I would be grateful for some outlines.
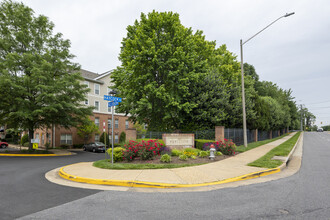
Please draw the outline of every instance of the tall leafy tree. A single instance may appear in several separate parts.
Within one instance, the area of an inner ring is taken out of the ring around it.
[[[53,124],[60,125],[66,127],[75,126],[83,116],[91,114],[92,110],[82,104],[88,89],[78,81],[82,79],[79,72],[79,66],[71,61],[73,57],[69,50],[70,46],[70,42],[63,39],[61,33],[53,34],[54,25],[44,16],[35,16],[33,10],[21,3],[5,0],[0,3],[0,87],[2,91],[0,94],[1,105],[0,106],[0,122],[2,123],[14,125],[29,131],[29,139],[33,138],[34,129],[45,127],[49,127]]]
[[[179,129],[183,126],[187,114],[191,113],[193,109],[198,105],[190,100],[191,96],[190,90],[200,78],[200,74],[206,72],[208,64],[208,59],[215,47],[215,43],[206,41],[201,31],[194,32],[189,28],[184,27],[181,23],[178,14],[170,12],[159,13],[154,11],[146,15],[142,12],[140,20],[127,27],[127,35],[123,40],[119,59],[123,64],[113,72],[112,77],[116,89],[120,90],[120,95],[124,98],[123,102],[119,105],[119,110],[130,114],[133,121],[141,124],[146,123],[149,129],[163,129],[168,130]]]

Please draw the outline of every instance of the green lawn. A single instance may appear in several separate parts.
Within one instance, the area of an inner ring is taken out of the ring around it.
[[[144,164],[124,163],[116,163],[112,164],[111,161],[112,160],[100,160],[93,163],[93,166],[100,168],[107,169],[116,169],[120,170],[129,169],[159,169],[174,168],[185,167],[202,165],[204,163],[188,164],[166,164],[168,163],[160,164]]]
[[[252,149],[258,147],[262,145],[264,145],[277,140],[282,138],[288,135],[290,133],[287,133],[283,135],[276,138],[270,139],[265,140],[251,143],[249,143],[247,147],[244,147],[244,145],[238,146],[236,149],[236,151],[241,153]]]
[[[301,132],[299,132],[285,142],[273,149],[265,155],[257,160],[253,162],[248,164],[250,166],[260,167],[269,168],[274,168],[280,166],[283,162],[279,160],[273,160],[271,159],[275,156],[288,156],[288,155],[296,143],[299,137]]]

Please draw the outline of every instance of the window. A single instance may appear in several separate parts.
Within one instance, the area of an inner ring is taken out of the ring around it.
[[[99,135],[97,134],[95,134],[95,142],[98,142],[99,140]]]
[[[119,122],[117,118],[115,121],[115,128],[119,128]]]
[[[85,105],[88,105],[89,103],[88,99],[85,100]]]
[[[125,128],[128,129],[129,127],[129,121],[127,119],[125,122]]]
[[[98,111],[99,111],[99,101],[95,101],[95,110]]]
[[[61,134],[60,141],[61,144],[65,144],[72,145],[72,135],[70,134]]]
[[[35,135],[35,139],[39,139],[39,133],[36,133]]]
[[[119,142],[118,135],[117,133],[115,136],[115,143],[118,143]]]
[[[84,83],[87,87],[88,89],[89,87],[89,82],[88,81],[84,81]]]
[[[97,116],[95,119],[95,125],[99,127],[99,118]]]
[[[111,112],[112,109],[113,108],[108,106],[108,112],[110,112],[111,114],[112,110]]]
[[[111,125],[112,127],[111,123],[111,119],[108,119],[108,128],[111,129],[112,128]]]
[[[95,84],[94,87],[95,94],[99,95],[100,93],[100,85],[99,84]]]

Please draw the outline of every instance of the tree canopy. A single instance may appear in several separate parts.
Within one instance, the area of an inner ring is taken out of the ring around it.
[[[54,25],[49,21],[47,17],[41,15],[35,16],[33,10],[23,4],[6,0],[0,3],[0,86],[3,90],[0,94],[1,103],[0,108],[0,122],[24,129],[29,131],[29,139],[33,138],[34,129],[45,127],[49,127],[53,124],[60,125],[66,127],[77,125],[81,118],[92,113],[92,109],[82,104],[88,91],[85,85],[82,85],[79,80],[83,80],[79,72],[80,66],[71,61],[74,56],[69,52],[70,44],[69,40],[64,40],[61,33],[53,34]]]

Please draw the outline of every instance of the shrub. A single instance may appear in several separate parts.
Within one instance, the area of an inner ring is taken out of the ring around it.
[[[126,133],[125,132],[121,132],[119,139],[119,143],[122,143],[126,141]]]
[[[84,145],[85,144],[73,144],[73,148],[82,148]]]
[[[125,149],[123,153],[123,158],[129,161],[131,161],[135,159],[133,158],[140,156],[142,160],[146,160],[153,159],[154,156],[159,155],[160,155],[160,150],[163,145],[156,140],[149,140],[147,141],[138,142],[134,141],[129,141],[128,145],[124,145]]]
[[[206,151],[200,151],[199,153],[199,157],[203,158],[209,156],[209,153]]]
[[[222,156],[223,154],[219,151],[217,151],[216,154],[218,156]]]
[[[120,147],[116,147],[115,146],[113,155],[114,161],[114,162],[118,162],[123,161],[123,153],[125,150],[125,149]],[[110,148],[107,150],[108,156],[109,154],[111,159],[112,155],[112,148]]]
[[[210,140],[196,139],[195,142],[195,148],[202,150],[203,150],[203,147],[205,143],[215,142],[213,141],[215,140]]]
[[[171,154],[173,156],[179,156],[183,154],[183,152],[177,149],[172,149]]]
[[[171,161],[171,156],[167,154],[163,154],[160,159],[161,162],[170,163]]]
[[[99,140],[101,142],[107,145],[108,146],[110,146],[110,142],[109,135],[105,132],[103,132],[100,137]]]
[[[161,155],[167,154],[170,155],[171,153],[171,149],[163,145],[162,147],[161,145],[160,151]]]
[[[136,142],[138,142],[147,141],[145,142],[152,140],[152,141],[156,141],[161,144],[164,145],[165,145],[164,141],[160,139],[145,138],[141,139],[137,139]]]
[[[188,160],[188,157],[186,155],[182,154],[179,156],[179,159],[184,161]]]
[[[25,147],[29,147],[29,142],[26,142],[22,145]]]
[[[66,144],[62,144],[61,146],[60,144],[60,148],[65,149],[69,149],[70,145]]]
[[[224,142],[220,141],[214,142],[209,142],[204,144],[203,147],[204,152],[206,150],[210,150],[210,145],[212,144],[214,145],[216,150],[221,152],[222,154],[227,155],[235,155],[236,145],[230,140],[224,139]]]
[[[191,156],[192,159],[196,159],[196,156],[192,155],[194,156]]]
[[[21,145],[23,145],[23,147],[25,143],[29,141],[28,138],[28,134],[27,134],[23,135],[23,137],[21,139]]]
[[[186,148],[183,153],[185,155],[189,158],[191,158],[193,156],[197,156],[200,150],[191,148]]]

